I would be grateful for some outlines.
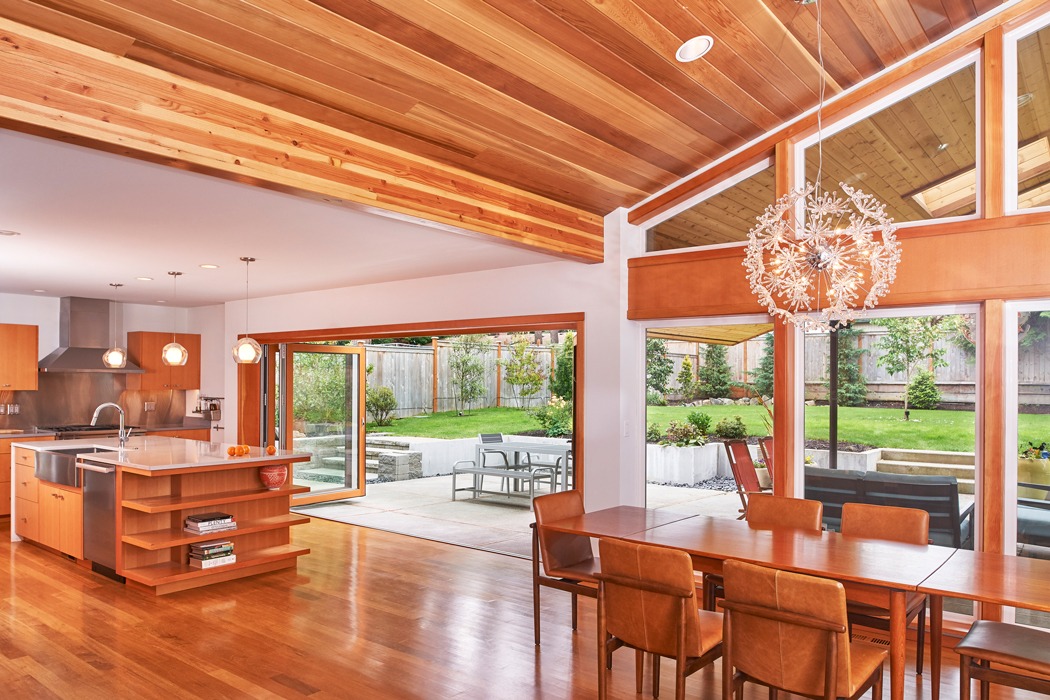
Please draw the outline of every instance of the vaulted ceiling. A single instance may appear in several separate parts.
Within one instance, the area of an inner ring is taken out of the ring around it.
[[[507,210],[540,222],[519,227],[514,234],[528,246],[539,224],[551,227],[550,238],[568,241],[577,230],[594,239],[594,216],[633,204],[817,104],[816,5],[777,0],[351,0],[3,0],[2,17],[301,118],[359,139],[368,158],[384,159],[366,148],[368,142],[383,145],[389,159],[406,154],[453,169],[430,179],[438,182],[462,170],[509,189]],[[829,96],[859,82],[999,5],[1001,0],[823,0],[823,50]],[[673,55],[682,41],[700,33],[715,37],[714,50],[694,63],[677,63]],[[93,88],[67,75],[61,85],[48,86],[81,99]],[[23,124],[8,111],[0,113],[4,125],[40,132],[55,131],[55,124]],[[423,216],[445,205],[441,201],[414,208],[400,201],[391,210]],[[139,156],[146,147],[119,140],[108,148]],[[536,212],[562,205],[584,212],[542,216]],[[490,233],[466,212],[456,214],[470,228]],[[76,140],[89,144],[103,137],[84,128]],[[179,154],[153,152],[150,157],[179,164]],[[562,251],[585,260],[587,243]],[[499,210],[482,223],[493,228],[503,214]],[[29,42],[19,37],[8,44],[24,50]],[[521,204],[518,192],[541,198]],[[211,102],[192,104],[194,116]],[[319,143],[315,152],[336,159]]]

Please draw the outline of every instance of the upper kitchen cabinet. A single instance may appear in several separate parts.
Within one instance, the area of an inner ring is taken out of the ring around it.
[[[144,374],[129,374],[127,380],[127,389],[132,390],[187,390],[200,388],[200,368],[201,336],[197,334],[175,334],[174,339],[188,350],[189,358],[185,366],[166,366],[162,360],[162,348],[172,341],[173,333],[137,331],[127,333],[128,350],[129,358],[144,370]]]
[[[38,390],[38,327],[33,325],[0,324],[0,391]]]

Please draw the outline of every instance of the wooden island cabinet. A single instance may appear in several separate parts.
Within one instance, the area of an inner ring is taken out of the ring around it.
[[[11,499],[13,491],[13,478],[14,470],[8,468],[12,463],[12,443],[16,441],[20,442],[31,441],[49,441],[54,440],[53,435],[40,436],[36,437],[31,434],[17,434],[17,437],[10,437],[0,438],[0,517],[10,515]]]
[[[229,445],[157,436],[131,437],[124,450],[119,450],[116,439],[63,441],[62,448],[92,445],[112,446],[114,451],[85,454],[80,459],[92,467],[111,468],[116,487],[113,511],[116,522],[116,571],[130,585],[143,587],[159,595],[295,566],[298,558],[310,551],[291,542],[290,526],[310,522],[308,517],[290,513],[292,495],[310,490],[290,484],[293,463],[309,460],[309,455],[281,450],[272,455],[255,446],[244,456],[228,456]],[[30,465],[16,465],[28,483],[18,491],[15,534],[74,556],[84,556],[62,537],[78,537],[67,524],[79,503],[67,489],[32,479],[32,450],[47,448],[28,445],[15,447],[28,453]],[[190,563],[190,545],[219,539],[233,541],[236,562],[208,569],[193,568]],[[198,535],[184,530],[186,516],[219,511],[233,516],[237,529]],[[286,466],[290,478],[280,489],[266,489],[259,476],[261,466]]]

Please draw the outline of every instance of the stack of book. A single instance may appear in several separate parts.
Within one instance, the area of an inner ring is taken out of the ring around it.
[[[237,526],[233,516],[227,513],[219,512],[211,512],[191,515],[186,517],[184,524],[184,531],[195,534],[203,534],[214,533],[223,531],[234,530]]]
[[[217,540],[190,545],[189,561],[190,567],[205,569],[235,563],[236,559],[233,542],[229,540]]]

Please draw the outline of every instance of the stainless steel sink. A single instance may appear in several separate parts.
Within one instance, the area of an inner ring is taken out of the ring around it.
[[[97,453],[106,449],[95,446],[80,446],[82,447],[60,448],[38,451],[36,455],[34,474],[38,479],[49,482],[76,487],[80,485],[80,477],[75,465],[77,456],[83,454]]]

